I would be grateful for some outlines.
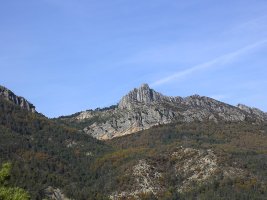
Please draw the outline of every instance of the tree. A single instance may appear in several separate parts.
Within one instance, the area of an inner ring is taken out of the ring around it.
[[[24,190],[20,188],[16,187],[10,187],[6,185],[8,185],[7,182],[10,176],[11,167],[11,163],[4,163],[0,171],[0,200],[29,200],[30,198],[29,194]]]

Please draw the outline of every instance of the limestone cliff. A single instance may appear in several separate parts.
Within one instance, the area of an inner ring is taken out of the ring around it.
[[[213,121],[217,124],[219,120],[235,122],[248,120],[252,122],[257,122],[267,120],[266,114],[257,109],[240,106],[233,106],[208,97],[196,95],[183,98],[181,97],[169,97],[157,92],[150,88],[147,84],[143,84],[140,88],[136,88],[131,91],[121,99],[117,106],[114,106],[109,109],[84,111],[71,118],[66,118],[66,119],[79,124],[83,124],[82,128],[85,133],[89,134],[98,139],[109,139],[137,132],[151,127],[156,125],[165,124],[176,122],[184,122],[188,123],[194,121]]]
[[[29,102],[24,98],[16,95],[11,91],[8,89],[2,86],[0,86],[0,98],[2,98],[11,102],[19,106],[23,109],[27,110],[31,112],[36,112],[35,110],[35,106]]]

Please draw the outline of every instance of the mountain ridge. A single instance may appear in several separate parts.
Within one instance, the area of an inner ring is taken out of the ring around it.
[[[130,134],[159,125],[180,122],[189,123],[195,121],[203,122],[204,121],[210,121],[217,123],[222,120],[223,121],[232,122],[249,121],[254,123],[258,123],[263,121],[267,121],[267,114],[259,109],[250,107],[242,104],[235,106],[222,102],[216,100],[212,98],[204,96],[196,95],[185,97],[176,96],[176,97],[164,95],[150,88],[148,84],[142,84],[139,88],[135,88],[122,97],[117,105],[101,109],[83,111],[69,116],[63,116],[55,119],[55,120],[72,124],[81,131],[94,137],[101,140],[112,139],[112,138]],[[11,102],[25,110],[35,113],[35,106],[24,98],[16,95],[10,90],[0,85],[0,97]]]
[[[249,121],[256,123],[262,121],[266,121],[267,116],[263,111],[240,104],[237,107],[208,97],[198,95],[194,95],[186,97],[174,97],[166,96],[150,88],[148,84],[143,84],[138,88],[134,88],[120,100],[117,106],[114,106],[109,109],[99,110],[90,110],[81,112],[73,117],[62,117],[58,119],[61,121],[66,119],[79,126],[82,131],[101,140],[109,139],[133,133],[150,128],[157,125],[178,122],[184,122],[189,123],[195,121],[212,121],[216,123],[221,120],[230,122]]]

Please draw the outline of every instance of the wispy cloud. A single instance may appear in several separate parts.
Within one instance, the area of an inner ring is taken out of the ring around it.
[[[267,15],[263,15],[258,17],[257,17],[241,23],[235,26],[224,32],[222,33],[225,34],[233,34],[248,33],[246,34],[253,32],[265,29],[266,31],[266,23]]]
[[[234,61],[240,58],[244,55],[250,51],[260,48],[266,45],[267,43],[267,38],[263,40],[259,41],[241,48],[233,52],[231,52],[206,62],[181,71],[179,71],[171,75],[158,80],[150,84],[152,86],[157,86],[176,80],[180,78],[183,78],[194,73],[211,68],[217,67]]]

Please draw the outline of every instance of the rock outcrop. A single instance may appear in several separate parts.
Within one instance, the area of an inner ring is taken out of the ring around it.
[[[237,107],[242,110],[248,113],[256,116],[262,120],[266,120],[266,118],[267,114],[264,112],[256,108],[250,107],[242,104],[238,104]]]
[[[133,180],[127,190],[120,190],[120,188],[109,196],[112,200],[119,199],[142,199],[139,195],[152,193],[156,198],[161,193],[166,190],[166,186],[164,183],[164,177],[172,176],[174,181],[176,177],[175,186],[176,190],[180,193],[188,192],[196,188],[196,185],[200,186],[203,185],[208,184],[213,180],[219,177],[225,180],[247,177],[249,180],[255,177],[251,174],[244,170],[236,167],[230,166],[222,162],[216,153],[209,149],[185,148],[187,147],[179,147],[167,157],[161,158],[165,161],[158,165],[159,160],[155,161],[147,159],[145,160],[141,160],[124,174],[128,179],[132,178]]]
[[[11,102],[19,106],[23,109],[27,110],[34,113],[35,111],[36,113],[35,109],[35,106],[29,102],[24,98],[16,95],[11,91],[8,89],[2,86],[0,86],[0,98],[2,98]]]
[[[133,176],[134,180],[134,184],[130,186],[132,187],[130,191],[115,192],[114,194],[110,195],[110,199],[114,200],[119,199],[129,199],[129,197],[139,200],[139,195],[142,194],[146,194],[151,193],[154,195],[156,195],[162,191],[163,187],[160,181],[164,178],[163,177],[160,171],[159,173],[156,168],[146,160],[139,160],[138,164],[137,164],[131,169],[129,174],[126,175],[131,176]]]
[[[60,189],[51,187],[50,185],[48,188],[46,188],[44,192],[45,192],[45,194],[49,199],[54,200],[71,200],[65,196]]]
[[[149,88],[148,84],[142,84],[140,88],[136,88],[123,97],[119,103],[119,108],[124,109],[124,108],[128,109],[132,109],[133,107],[133,105],[140,103],[147,105],[155,103],[166,102],[172,102],[178,100],[177,98],[169,97],[163,95]]]
[[[115,105],[109,109],[99,110],[93,110],[82,112],[71,118],[67,117],[66,120],[70,120],[85,125],[82,128],[84,132],[91,135],[96,138],[103,140],[121,136],[144,130],[156,125],[165,124],[176,122],[185,122],[187,123],[195,121],[213,121],[216,123],[221,120],[231,122],[235,122],[249,120],[253,122],[265,121],[267,118],[266,114],[259,110],[254,108],[250,108],[240,105],[236,107],[216,100],[208,97],[196,95],[183,98],[181,97],[169,97],[153,90],[147,84],[143,84],[140,88],[136,88],[123,97],[116,107]],[[64,121],[64,117],[60,119]]]

